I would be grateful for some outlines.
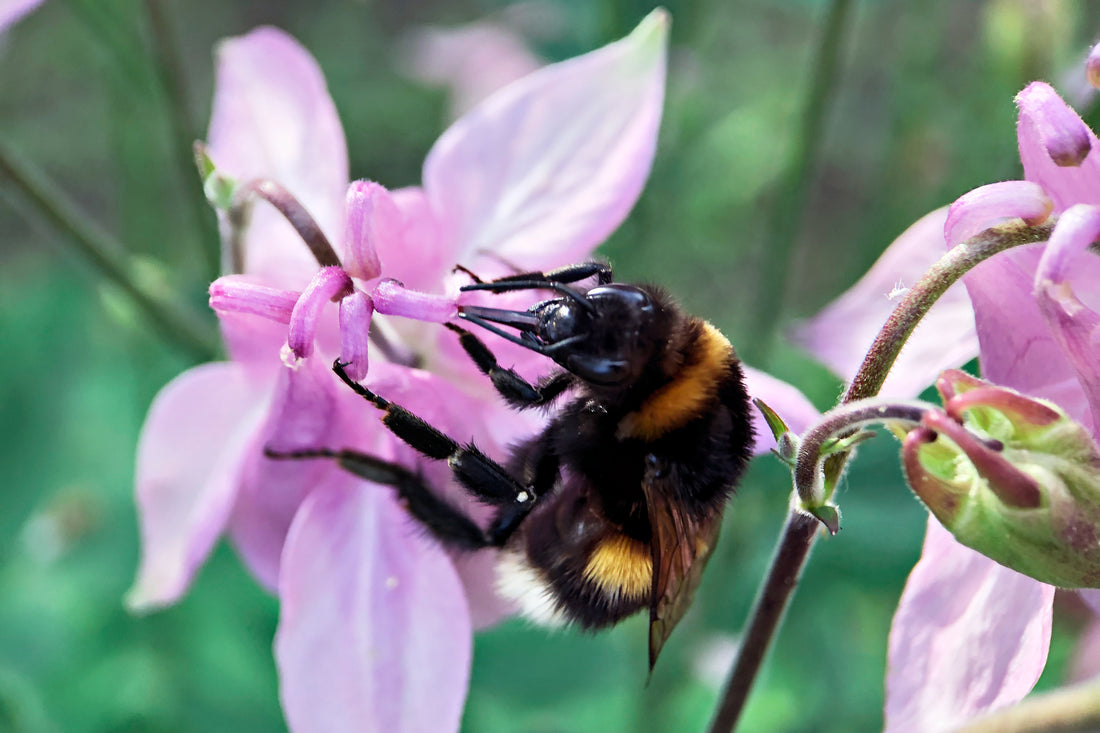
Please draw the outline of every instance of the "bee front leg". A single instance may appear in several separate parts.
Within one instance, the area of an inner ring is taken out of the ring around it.
[[[520,273],[496,279],[492,283],[506,283],[512,281],[534,281],[554,283],[574,283],[595,276],[599,284],[604,285],[612,282],[612,270],[610,265],[604,262],[596,262],[592,261],[565,266],[545,273],[538,272]]]
[[[566,372],[557,373],[537,386],[526,381],[513,370],[501,367],[493,354],[477,336],[456,325],[447,323],[446,327],[459,335],[461,345],[480,370],[490,378],[495,388],[510,405],[517,408],[526,408],[546,405],[552,402],[574,383],[574,378]]]

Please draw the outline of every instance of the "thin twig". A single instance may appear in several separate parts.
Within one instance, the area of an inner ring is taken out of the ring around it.
[[[175,141],[172,147],[184,192],[196,224],[201,252],[207,266],[207,275],[212,281],[220,272],[220,244],[216,224],[216,218],[203,193],[202,184],[194,167],[193,144],[198,135],[189,110],[186,85],[177,42],[162,0],[146,0],[145,5],[153,38],[152,55],[159,79],[169,104],[171,125]]]
[[[840,75],[842,51],[846,48],[845,35],[852,6],[851,0],[831,0],[822,33],[811,62],[808,94],[791,163],[785,173],[773,208],[763,252],[759,282],[766,284],[755,293],[755,313],[752,336],[747,343],[752,350],[746,354],[749,361],[763,365],[773,343],[776,330],[787,295],[791,258],[822,146],[825,125]]]
[[[220,351],[220,343],[214,329],[177,305],[183,301],[173,293],[151,289],[135,276],[123,246],[100,229],[70,201],[39,171],[0,139],[0,170],[49,223],[66,235],[59,240],[72,246],[101,274],[116,285],[138,305],[140,311],[165,339],[179,346],[197,360],[206,361],[215,358]]]

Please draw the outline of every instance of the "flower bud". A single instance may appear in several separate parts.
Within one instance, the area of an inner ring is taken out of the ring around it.
[[[944,372],[937,384],[944,401],[944,410],[930,410],[904,440],[903,459],[907,480],[917,495],[960,543],[1037,580],[1063,587],[1100,587],[1100,451],[1089,432],[1053,403],[1028,397],[953,370]]]

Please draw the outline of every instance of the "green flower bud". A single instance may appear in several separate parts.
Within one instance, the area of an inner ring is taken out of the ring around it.
[[[903,459],[907,480],[920,499],[961,543],[1006,566],[1041,581],[1063,587],[1100,587],[1100,450],[1088,431],[1051,402],[1031,398],[951,369],[936,383],[944,401],[944,410],[930,410],[904,440]]]
[[[229,210],[232,206],[237,187],[237,182],[217,169],[213,161],[208,154],[205,144],[197,141],[192,148],[196,166],[203,184],[204,195],[213,207],[220,210]]]

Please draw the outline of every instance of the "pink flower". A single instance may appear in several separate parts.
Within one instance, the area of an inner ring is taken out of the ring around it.
[[[539,271],[582,260],[622,222],[642,189],[653,158],[663,99],[667,14],[656,10],[627,38],[587,55],[541,69],[494,94],[445,131],[426,158],[422,186],[390,192],[375,183],[348,183],[344,137],[319,69],[303,48],[277,29],[261,29],[221,45],[209,151],[219,170],[243,188],[259,178],[277,182],[304,205],[336,250],[315,257],[276,209],[257,201],[241,243],[223,213],[228,260],[243,259],[243,273],[222,277],[211,286],[211,304],[217,313],[232,361],[198,366],[166,385],[151,407],[138,450],[137,491],[143,546],[142,564],[128,602],[135,608],[153,608],[178,601],[220,535],[227,534],[259,581],[280,596],[282,611],[275,644],[284,710],[292,730],[457,730],[468,681],[472,628],[491,623],[509,611],[491,589],[493,553],[449,557],[411,521],[390,488],[364,482],[327,461],[270,461],[261,449],[349,448],[418,468],[432,485],[477,517],[480,508],[455,488],[446,463],[426,461],[384,429],[373,408],[335,379],[328,366],[337,354],[373,389],[463,442],[472,440],[491,457],[503,458],[507,445],[537,430],[543,417],[510,411],[447,330],[432,323],[450,319],[465,275],[452,272],[458,262],[486,277],[509,272],[505,263]],[[749,386],[800,430],[817,414],[811,405],[790,386],[754,371]],[[544,357],[494,338],[492,351],[527,377],[546,372]],[[385,338],[388,349],[368,348],[370,339]],[[496,295],[493,304],[508,308],[507,295]],[[414,357],[420,369],[395,357]]]
[[[8,28],[36,9],[44,0],[0,0],[0,32],[4,32]]]
[[[257,202],[243,244],[244,274],[221,278],[211,291],[232,361],[198,366],[165,386],[150,410],[138,450],[137,491],[143,546],[141,569],[128,601],[138,609],[176,602],[222,532],[227,533],[261,583],[278,592],[283,607],[275,645],[285,712],[292,730],[452,730],[458,727],[469,671],[472,624],[488,623],[506,610],[488,589],[490,553],[454,561],[412,525],[388,488],[368,485],[326,461],[276,462],[263,458],[262,447],[344,446],[413,465],[418,459],[383,428],[370,407],[335,379],[327,366],[336,354],[362,353],[370,304],[403,303],[375,277],[377,270],[453,308],[456,262],[491,276],[503,260],[534,270],[583,260],[626,216],[640,192],[652,161],[663,98],[667,15],[658,11],[628,38],[585,56],[548,67],[500,91],[445,132],[424,163],[424,187],[390,192],[355,183],[345,199],[348,177],[343,134],[318,66],[296,42],[275,29],[261,29],[221,45],[209,153],[220,169],[242,183],[263,177],[280,183],[308,210],[336,247],[341,266],[320,267],[291,226],[270,206]],[[538,428],[537,419],[508,410],[472,366],[445,328],[375,317],[370,328],[387,329],[395,346],[415,354],[429,371],[371,357],[369,385],[462,440],[474,439],[488,454],[502,457],[505,444]],[[424,465],[425,475],[444,491],[452,491],[445,464]],[[323,305],[334,296],[341,300],[340,311]],[[523,364],[534,366],[534,356],[522,351]]]
[[[453,28],[427,27],[418,30],[410,37],[406,51],[408,71],[410,75],[427,83],[449,87],[451,116],[456,119],[501,87],[525,76],[542,66],[543,62],[528,49],[524,37],[503,17],[501,22],[484,20]],[[545,10],[551,13],[554,8],[547,6]]]
[[[966,300],[956,284],[934,308],[907,345],[885,386],[893,396],[911,396],[925,387],[945,368],[958,366],[979,354],[984,378],[1031,395],[1052,400],[1097,435],[1100,398],[1100,342],[1096,338],[1100,307],[1100,260],[1085,251],[1100,234],[1100,164],[1097,137],[1048,85],[1036,82],[1019,94],[1018,139],[1026,180],[993,184],[966,194],[948,209],[929,214],[898,239],[858,285],[795,333],[797,339],[842,374],[851,377],[867,344],[893,305],[871,298],[893,285],[910,285],[946,250],[990,227],[1012,221],[1041,222],[1053,212],[1059,219],[1049,242],[1012,249],[979,265],[964,278]],[[1026,577],[958,544],[938,523],[931,519],[923,554],[904,591],[891,631],[885,724],[888,731],[946,730],[981,712],[1015,702],[1029,692],[1045,665],[1050,635],[1053,588]],[[845,329],[861,334],[861,338],[844,340]]]

